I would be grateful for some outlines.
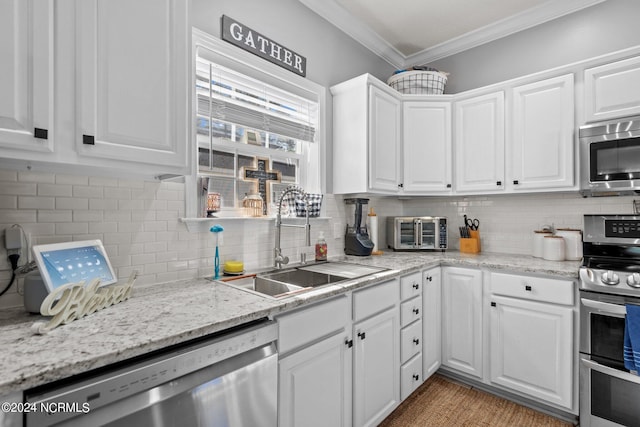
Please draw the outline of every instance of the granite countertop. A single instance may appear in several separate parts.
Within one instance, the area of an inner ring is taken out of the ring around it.
[[[390,269],[362,279],[355,279],[279,300],[262,296],[206,279],[197,279],[134,287],[133,297],[126,301],[52,330],[47,335],[34,335],[30,328],[35,321],[47,320],[41,316],[28,314],[21,308],[0,310],[0,346],[3,356],[0,372],[0,396],[20,391],[102,367],[172,345],[218,332],[228,328],[262,318],[272,316],[287,310],[399,275],[438,265],[473,267],[557,276],[573,279],[577,278],[579,262],[553,262],[527,256],[503,254],[486,254],[470,255],[453,252],[438,253],[386,252],[382,256],[359,257],[340,257],[344,261]]]

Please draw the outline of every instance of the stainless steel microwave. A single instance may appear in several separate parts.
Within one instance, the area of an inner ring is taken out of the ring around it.
[[[387,217],[387,243],[389,248],[397,251],[402,250],[443,250],[447,249],[447,219],[444,217],[435,217],[426,216],[422,217]]]
[[[579,128],[581,173],[580,191],[585,195],[624,194],[632,194],[640,192],[640,116],[636,116],[587,125]]]

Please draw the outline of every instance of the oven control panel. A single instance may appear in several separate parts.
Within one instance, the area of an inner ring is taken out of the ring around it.
[[[640,296],[640,273],[595,269],[582,266],[579,271],[580,281],[580,289],[614,294],[634,296]]]

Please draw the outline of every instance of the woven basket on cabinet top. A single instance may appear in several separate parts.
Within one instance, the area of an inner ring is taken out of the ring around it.
[[[434,71],[407,71],[393,75],[387,80],[387,84],[402,94],[419,94],[434,95],[443,94],[447,80],[447,76],[442,73]]]

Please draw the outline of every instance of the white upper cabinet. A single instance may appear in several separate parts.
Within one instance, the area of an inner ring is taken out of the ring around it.
[[[504,191],[505,162],[504,153],[505,136],[504,119],[504,92],[500,91],[455,102],[455,131],[454,135],[455,169],[455,190],[459,193],[488,193]]]
[[[447,194],[452,192],[452,158],[451,103],[447,101],[404,101],[403,106],[403,189],[405,194],[425,194],[442,193]]]
[[[47,0],[0,0],[0,51],[3,58],[0,62],[0,148],[13,148],[21,150],[49,152],[53,151],[53,30],[54,2]]]
[[[587,69],[584,73],[585,99],[584,97],[585,107],[584,116],[586,122],[599,121],[640,114],[640,57],[635,57]]]
[[[397,192],[399,183],[401,128],[401,101],[374,86],[369,86],[369,93],[370,100],[369,107],[369,185],[371,190],[378,190],[384,192]]]
[[[549,79],[513,88],[513,104],[511,120],[512,132],[506,147],[512,151],[507,166],[511,168],[507,184],[509,190],[517,191],[569,189],[574,186],[574,131],[575,127],[574,110],[574,84],[573,73]]]
[[[369,74],[365,74],[332,87],[333,105],[333,192],[337,194],[370,192],[368,193],[397,194],[399,187],[399,179],[401,139],[401,120],[402,108],[400,94],[382,83]]]
[[[76,48],[77,72],[77,123],[76,148],[81,155],[151,164],[187,172],[189,145],[188,135],[189,75],[190,64],[189,49],[188,3],[180,0],[77,0],[76,5],[77,44]]]

